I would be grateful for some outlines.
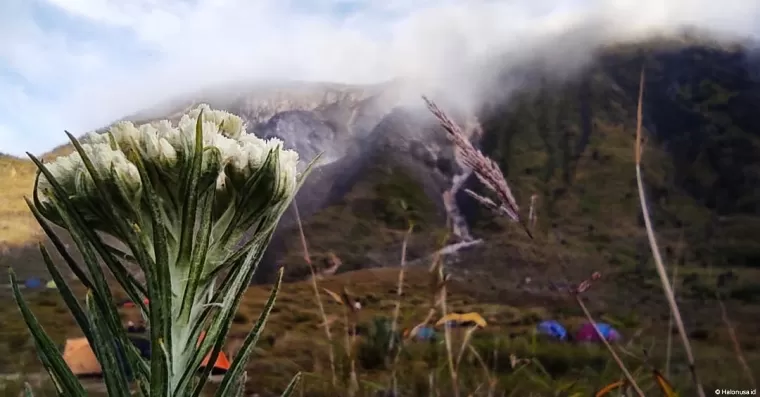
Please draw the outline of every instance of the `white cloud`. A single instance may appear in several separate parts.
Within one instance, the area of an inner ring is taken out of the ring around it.
[[[7,129],[0,137],[0,151],[22,154],[26,149],[39,153],[65,141],[63,128],[79,134],[182,92],[229,81],[289,79],[365,83],[401,76],[418,83],[443,81],[464,100],[478,100],[480,85],[487,82],[489,60],[499,59],[499,65],[539,51],[557,54],[558,64],[577,65],[584,61],[594,45],[612,40],[638,37],[653,32],[673,30],[685,24],[741,35],[756,35],[760,20],[760,4],[755,0],[546,0],[160,0],[4,0],[0,5],[0,123]]]

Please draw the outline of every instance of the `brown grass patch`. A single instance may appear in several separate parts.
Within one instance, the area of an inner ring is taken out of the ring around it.
[[[0,253],[6,247],[24,245],[40,239],[40,229],[23,199],[24,196],[28,196],[32,193],[36,169],[35,165],[30,161],[0,154],[0,178],[4,182],[0,192]]]

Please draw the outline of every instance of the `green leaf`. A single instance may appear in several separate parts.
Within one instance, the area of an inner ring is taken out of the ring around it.
[[[109,332],[119,341],[127,342],[126,334],[123,329],[120,316],[114,304],[113,298],[101,266],[96,255],[93,251],[92,243],[96,244],[101,240],[83,225],[81,219],[77,214],[61,208],[57,201],[53,201],[53,205],[57,208],[84,260],[93,279],[93,286],[91,290],[95,302],[108,323]],[[123,287],[133,300],[137,297],[142,304],[142,299],[136,296],[136,291],[127,285]],[[103,257],[108,265],[117,261],[106,252]],[[140,354],[135,353],[130,356],[130,362],[136,362]],[[139,373],[145,373],[139,366],[137,369]],[[115,275],[118,269],[111,269]]]
[[[110,186],[116,189],[118,194],[111,191],[76,138],[67,132],[72,143],[79,154],[85,167],[90,175],[99,194],[101,202],[110,204],[114,213],[105,217],[104,221],[112,222],[127,244],[144,272],[148,283],[148,295],[156,302],[164,302],[170,299],[170,292],[162,289],[155,261],[150,254],[138,225],[131,223],[130,219],[139,219],[139,212],[129,200],[123,200],[128,196],[118,182]],[[169,370],[166,357],[159,351],[155,351],[151,356],[150,385],[152,395],[165,395],[168,388]],[[149,314],[150,321],[151,343],[155,345],[156,341],[170,336],[169,327],[170,320],[169,311],[162,310],[161,304],[148,310],[139,298],[134,301]],[[119,332],[113,328],[121,329],[121,322],[112,304],[113,300],[102,276],[95,280],[96,300],[101,300],[100,306],[103,313],[108,313],[107,317],[112,324],[112,328],[115,334]],[[87,253],[89,247],[78,244],[92,273],[102,275],[94,255]],[[90,230],[88,240],[93,242],[101,240]],[[107,264],[112,270],[120,267],[116,260]],[[77,234],[88,235],[86,228],[78,233],[72,233],[72,237],[78,238]],[[105,258],[110,254],[105,248],[100,254]],[[107,294],[110,298],[105,302],[98,298]],[[72,215],[76,215],[76,210],[67,208]],[[66,202],[67,198],[58,196],[60,200]],[[45,175],[49,181],[51,176]],[[121,205],[114,205],[117,201]],[[124,283],[125,289],[129,285]],[[115,275],[122,272],[116,271]]]
[[[62,256],[69,267],[77,278],[82,282],[85,287],[89,289],[93,288],[91,280],[68,252],[64,245],[45,219],[44,218],[38,209],[39,205],[33,205],[26,197],[25,200],[27,205],[44,232],[53,243],[55,247]]]
[[[88,265],[90,272],[95,278],[88,277],[76,262],[42,215],[37,206],[27,202],[28,206],[42,228],[51,240],[58,251],[67,264],[86,286],[94,292],[102,310],[110,313],[111,328],[122,341],[126,341],[126,335],[121,327],[121,322],[118,314],[112,304],[113,300],[98,261],[92,252],[89,244],[93,244],[119,281],[124,284],[125,277],[119,277],[119,269],[123,274],[127,271],[107,251],[98,236],[84,224],[80,216],[73,210],[73,206],[67,198],[63,196],[63,207],[54,200],[53,205],[61,217],[61,225],[69,231]],[[139,374],[147,374],[147,369],[138,352],[129,355],[129,359]],[[138,285],[134,282],[124,285],[124,289],[131,298],[142,304],[139,291],[129,287]],[[82,320],[83,313],[81,307],[69,305],[67,301],[68,306],[79,322]],[[60,186],[50,175],[48,179],[56,192],[60,193]],[[49,260],[48,254],[46,264],[54,277],[57,269]],[[35,157],[31,156],[34,162],[38,164],[41,173],[49,174],[47,170]],[[89,328],[83,327],[83,331],[91,342]],[[65,286],[65,282],[54,281],[58,284]]]
[[[182,207],[182,213],[180,241],[179,249],[176,266],[181,268],[190,264],[196,222],[197,204],[199,200],[199,195],[197,191],[198,181],[201,170],[203,154],[203,111],[202,109],[196,121],[194,151],[190,159],[190,168],[183,178],[181,192],[185,195]]]
[[[277,294],[281,285],[284,269],[280,268],[277,278],[263,310],[258,319],[252,331],[245,339],[237,355],[233,361],[230,368],[226,374],[217,390],[216,396],[225,397],[227,392],[231,392],[235,380],[242,374],[250,356],[251,355],[275,303]]]
[[[238,193],[234,207],[238,209],[237,216],[233,218],[226,229],[220,237],[220,241],[233,245],[237,243],[241,234],[246,231],[241,229],[242,226],[252,225],[252,221],[244,222],[244,218],[248,219],[260,213],[270,200],[267,189],[260,187],[265,180],[265,176],[270,175],[275,159],[275,151],[270,151],[264,161],[262,165],[245,183]]]
[[[155,193],[145,165],[140,156],[135,156],[135,163],[141,178],[144,192],[143,197],[148,206],[153,239],[152,243],[155,262],[147,264],[150,268],[144,269],[151,300],[151,304],[149,314],[150,322],[151,346],[157,346],[156,342],[160,339],[172,346],[172,300],[170,266],[170,256],[166,232],[164,225],[168,220],[164,218],[159,201]],[[167,362],[172,360],[171,356],[164,350],[154,349],[151,359],[150,383],[151,387],[151,394],[168,391],[169,385],[169,373],[170,369]],[[137,148],[137,143],[132,144]]]
[[[221,298],[222,303],[222,311],[214,316],[206,337],[198,350],[204,358],[213,343],[213,348],[209,362],[215,362],[226,338],[234,315],[237,311],[244,292],[248,287],[262,257],[265,249],[272,237],[272,231],[265,234],[261,245],[253,248],[249,251],[243,263],[233,269],[222,284],[221,288],[214,294],[213,302]],[[207,380],[212,367],[205,368],[192,395],[198,397]],[[192,368],[198,368],[199,362]]]
[[[204,271],[211,241],[211,233],[213,229],[212,210],[215,196],[213,190],[204,195],[201,205],[201,213],[203,214],[197,236],[197,240],[193,253],[189,269],[188,280],[185,287],[185,292],[182,300],[178,317],[180,323],[188,323],[193,304],[198,293],[198,288],[200,284]]]
[[[92,340],[90,324],[86,314],[73,292],[52,260],[47,250],[42,243],[39,243],[39,248],[47,268],[57,289],[61,295],[64,302],[68,307],[80,328],[88,340]]]
[[[16,276],[12,269],[8,271],[13,295],[34,340],[37,350],[39,356],[43,365],[49,373],[59,391],[61,396],[82,397],[87,395],[81,384],[65,362],[52,339],[47,335],[37,319],[29,308],[21,294]]]
[[[93,338],[91,346],[97,357],[102,369],[102,373],[109,396],[119,396],[130,397],[129,382],[125,374],[129,369],[127,364],[116,355],[124,355],[124,346],[119,340],[115,338],[102,314],[93,303],[93,296],[92,292],[88,292],[86,298],[86,305],[91,327],[91,334]]]
[[[94,258],[86,242],[92,243],[100,255],[111,269],[122,267],[116,260],[108,255],[108,251],[99,249],[101,240],[83,218],[62,187],[43,164],[33,155],[28,154],[32,161],[37,165],[38,169],[46,178],[52,187],[55,198],[52,204],[61,218],[60,226],[70,231],[72,237],[81,253],[85,256],[85,262],[92,278],[91,285],[97,299],[103,307],[111,306],[112,297],[105,281],[102,270],[96,259],[88,261],[87,253],[90,259]],[[125,285],[126,291],[132,299],[135,299],[133,295],[134,291],[129,289],[129,284]],[[85,153],[82,161],[90,162]],[[116,314],[116,323],[121,324]],[[120,223],[118,219],[113,221],[118,225]],[[81,148],[77,141],[74,146]],[[69,134],[73,142],[77,140]],[[37,202],[35,208],[40,208]],[[105,291],[102,286],[106,286]],[[136,301],[141,303],[141,299]]]
[[[236,379],[235,383],[231,389],[229,395],[231,397],[243,397],[245,394],[245,388],[247,381],[247,372],[243,372],[241,376]]]

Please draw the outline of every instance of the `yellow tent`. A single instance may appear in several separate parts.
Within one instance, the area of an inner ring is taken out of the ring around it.
[[[472,324],[482,328],[486,327],[487,323],[478,313],[474,312],[470,312],[462,314],[458,313],[450,313],[438,320],[435,326],[440,326],[449,322],[452,322],[458,325],[463,325]]]
[[[46,288],[53,289],[58,288],[53,280],[51,280],[46,283]]]
[[[65,344],[63,355],[63,359],[70,368],[74,375],[79,376],[85,376],[102,375],[102,369],[87,339],[83,337],[81,338],[68,339]]]

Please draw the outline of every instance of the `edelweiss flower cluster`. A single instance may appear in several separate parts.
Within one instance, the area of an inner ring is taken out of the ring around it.
[[[107,134],[91,134],[82,146],[97,170],[106,175],[113,171],[130,193],[136,194],[140,192],[141,182],[137,166],[127,157],[130,149],[136,150],[145,162],[155,164],[168,171],[178,166],[178,160],[191,156],[194,148],[196,124],[199,116],[203,114],[202,129],[204,149],[215,148],[220,154],[219,174],[216,181],[217,189],[224,189],[231,179],[243,183],[260,169],[271,151],[278,151],[278,177],[280,188],[286,197],[293,194],[296,186],[298,155],[295,151],[283,149],[283,142],[278,139],[265,140],[245,132],[245,123],[240,117],[224,111],[214,110],[204,103],[183,116],[176,125],[167,120],[135,126],[132,122],[120,122],[111,127]],[[77,195],[93,189],[93,181],[86,169],[80,155],[76,153],[61,157],[46,166],[56,180],[72,195]],[[37,189],[41,192],[50,189],[50,182],[41,175]],[[47,200],[46,195],[40,195],[43,202]],[[112,137],[117,146],[111,146]]]
[[[129,122],[116,123],[106,134],[93,134],[82,140],[81,150],[40,167],[33,210],[70,232],[90,270],[106,265],[126,293],[138,302],[142,295],[151,302],[145,314],[150,323],[153,346],[161,344],[163,354],[152,357],[170,369],[148,373],[133,369],[140,382],[153,386],[151,395],[189,395],[201,388],[195,381],[200,362],[222,338],[234,315],[234,311],[279,221],[295,194],[300,178],[297,171],[298,153],[283,148],[283,142],[277,139],[265,140],[245,132],[245,124],[240,117],[202,105],[185,114],[176,124],[166,120],[137,126]],[[103,344],[123,334],[112,330],[107,320],[92,332]],[[101,319],[112,314],[100,305],[88,305],[88,313],[98,311]],[[106,301],[112,299],[96,286],[91,293]],[[104,233],[122,244],[105,243]],[[143,276],[143,281],[132,278],[126,275],[137,272]],[[141,359],[133,349],[125,349],[136,361]],[[224,272],[226,282],[216,285],[216,279]],[[80,395],[73,386],[64,395]],[[222,381],[221,394],[231,393]],[[127,266],[126,262],[137,265],[138,272]],[[121,374],[123,368],[110,368],[112,372]],[[197,342],[207,330],[210,337]],[[219,310],[205,310],[212,305]],[[92,254],[96,250],[101,262]]]

